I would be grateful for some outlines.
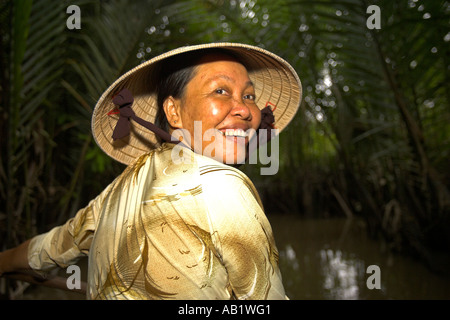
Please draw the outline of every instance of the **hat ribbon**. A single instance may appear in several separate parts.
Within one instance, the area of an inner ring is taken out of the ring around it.
[[[262,109],[261,110],[261,122],[259,128],[260,129],[273,129],[274,127],[275,117],[274,119],[273,111],[268,104],[267,106]],[[272,134],[268,134],[266,135],[267,139],[266,141],[259,141],[258,139],[258,143],[265,143],[272,139]]]
[[[275,120],[272,109],[271,110],[270,106],[267,106],[261,110],[261,123],[259,127],[259,129],[272,129],[274,128],[273,124]]]
[[[134,99],[131,93],[128,89],[124,88],[113,98],[113,103],[119,106],[119,118],[112,135],[114,141],[125,137],[130,134],[130,119],[134,120],[134,121],[153,132],[166,142],[171,142],[176,144],[180,142],[172,137],[170,134],[152,123],[144,120],[136,115],[131,107],[134,101]],[[261,110],[261,121],[259,129],[273,129],[274,117],[273,112],[269,105]],[[271,135],[268,135],[267,140],[270,140]]]
[[[114,141],[118,139],[124,138],[130,134],[130,119],[134,120],[137,123],[153,132],[166,142],[171,142],[176,144],[180,142],[174,138],[167,132],[150,122],[144,120],[136,115],[134,111],[131,109],[134,99],[131,93],[128,89],[124,88],[113,99],[113,103],[119,106],[119,119],[115,127],[113,132],[112,137]]]

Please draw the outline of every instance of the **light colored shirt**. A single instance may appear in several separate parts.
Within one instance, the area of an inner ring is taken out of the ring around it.
[[[66,223],[32,239],[28,252],[29,264],[34,270],[46,272],[58,266],[63,268],[75,263],[82,256],[89,255],[88,266],[87,299],[286,299],[278,263],[278,253],[269,222],[266,217],[256,189],[247,176],[237,169],[184,149],[182,164],[179,157],[174,155],[175,147],[171,144],[164,145],[140,157],[119,176],[98,196]]]

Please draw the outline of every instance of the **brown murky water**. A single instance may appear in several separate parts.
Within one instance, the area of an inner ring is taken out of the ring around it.
[[[392,254],[387,251],[383,243],[368,238],[364,222],[357,219],[303,219],[292,216],[269,216],[272,225],[280,255],[280,265],[287,294],[292,299],[450,299],[450,272],[446,277],[434,274],[421,263],[409,257]],[[372,284],[375,272],[367,269],[371,265],[379,266],[380,289],[369,289],[367,283]]]
[[[292,215],[274,215],[269,217],[274,233],[280,255],[280,266],[287,295],[293,300],[304,299],[450,299],[450,272],[448,277],[439,276],[431,272],[421,263],[408,257],[390,254],[382,243],[371,240],[367,235],[364,223],[357,219],[305,219]],[[30,286],[23,294],[22,299],[84,299],[83,295],[65,291],[35,286]],[[369,289],[366,282],[373,273],[367,273],[367,268],[372,265],[379,266],[379,274],[380,289]],[[83,273],[82,278],[86,277],[87,264],[85,260],[79,263]],[[59,275],[67,278],[69,275],[60,270]]]

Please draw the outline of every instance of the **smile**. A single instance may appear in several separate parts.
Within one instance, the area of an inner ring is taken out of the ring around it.
[[[227,129],[223,131],[221,131],[222,135],[227,136],[247,137],[248,137],[248,133],[241,129]]]

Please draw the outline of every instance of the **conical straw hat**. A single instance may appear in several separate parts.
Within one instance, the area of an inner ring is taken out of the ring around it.
[[[132,108],[137,116],[150,122],[154,123],[158,108],[157,103],[157,67],[160,62],[167,58],[185,53],[213,48],[220,48],[229,50],[249,69],[249,76],[255,87],[256,103],[260,109],[271,106],[275,120],[274,127],[281,132],[290,122],[298,110],[302,95],[302,89],[300,80],[296,72],[291,65],[278,56],[264,49],[254,46],[236,43],[212,43],[206,44],[182,47],[165,53],[143,63],[129,71],[118,79],[102,94],[95,107],[92,118],[92,131],[95,140],[102,150],[114,159],[127,165],[133,162],[136,158],[158,146],[157,138],[153,132],[131,121],[130,135],[124,138],[116,140],[112,140],[112,134],[120,115],[113,111],[118,108],[112,101],[115,95],[124,88],[128,89],[133,95],[134,101]]]

